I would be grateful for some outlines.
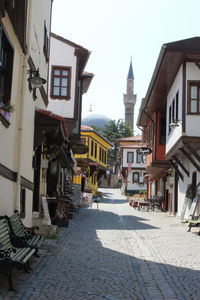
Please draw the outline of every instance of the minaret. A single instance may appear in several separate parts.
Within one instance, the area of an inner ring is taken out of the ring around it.
[[[124,94],[125,115],[125,122],[134,132],[133,128],[134,124],[134,108],[136,101],[136,95],[134,95],[134,77],[132,65],[132,58],[131,60],[129,70],[127,78],[127,89],[126,94]]]

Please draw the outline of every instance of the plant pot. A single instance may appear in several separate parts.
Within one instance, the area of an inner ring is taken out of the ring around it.
[[[5,110],[3,115],[6,120],[9,121],[11,116],[10,112],[6,111]]]

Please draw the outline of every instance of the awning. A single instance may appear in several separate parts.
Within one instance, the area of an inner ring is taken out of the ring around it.
[[[162,176],[163,178],[163,172],[169,169],[170,167],[170,163],[167,161],[166,160],[162,161],[155,160],[151,162],[150,166],[147,167],[146,172],[150,175],[150,179],[157,177],[158,177]]]
[[[35,114],[35,126],[34,145],[34,149],[46,139],[49,139],[48,143],[55,144],[62,144],[64,140],[64,137],[61,128],[61,123],[64,119],[64,118],[49,111],[40,109],[36,109]]]
[[[69,168],[73,169],[74,165],[74,162],[71,151],[70,150],[64,143],[61,147],[59,147],[58,157],[62,167],[65,168]]]
[[[86,154],[89,150],[88,146],[86,145],[82,142],[81,141],[80,139],[78,142],[75,142],[71,144],[71,148],[74,154]]]

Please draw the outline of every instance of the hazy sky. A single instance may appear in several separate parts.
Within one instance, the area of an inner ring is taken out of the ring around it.
[[[88,49],[91,53],[88,63],[85,70],[94,73],[95,75],[87,94],[83,96],[83,113],[87,112],[91,104],[94,112],[106,115],[112,119],[116,119],[124,118],[124,114],[123,95],[126,91],[126,82],[130,61],[130,57],[132,56],[135,84],[134,93],[137,94],[137,103],[135,109],[135,121],[136,121],[141,100],[146,94],[162,44],[196,36],[200,36],[200,0],[85,0],[53,0],[52,32],[72,41]]]

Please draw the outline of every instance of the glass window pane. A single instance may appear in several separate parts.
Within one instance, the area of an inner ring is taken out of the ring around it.
[[[53,92],[54,96],[58,96],[59,94],[59,88],[58,87],[54,87]]]
[[[140,163],[142,159],[140,158],[142,158],[141,154],[138,153],[137,156],[137,162]]]
[[[54,81],[54,86],[60,86],[60,78],[56,78],[55,76]]]
[[[61,88],[61,96],[67,96],[67,88]]]
[[[137,173],[133,173],[133,182],[138,182],[139,180],[139,174]]]
[[[196,113],[197,111],[197,101],[195,100],[191,100],[191,113]]]
[[[54,75],[60,75],[60,70],[54,70]]]
[[[68,76],[68,71],[67,70],[63,70],[62,73],[63,76]]]
[[[133,153],[128,153],[127,160],[127,162],[133,162]]]
[[[66,87],[67,85],[67,78],[63,78],[62,77],[61,86]]]
[[[197,87],[195,86],[191,86],[191,99],[197,99]]]

